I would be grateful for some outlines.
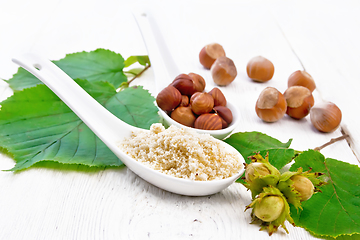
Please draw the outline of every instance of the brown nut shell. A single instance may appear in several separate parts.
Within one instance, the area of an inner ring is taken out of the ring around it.
[[[337,129],[339,126],[341,122],[342,117],[342,113],[338,106],[331,102],[323,102],[325,103],[318,104],[313,107],[310,111],[310,119],[313,125],[318,131],[323,132],[331,132]]]
[[[198,115],[211,112],[214,106],[214,100],[211,95],[205,92],[197,92],[193,94],[190,99],[190,105],[193,112]]]
[[[230,109],[224,106],[215,106],[214,109],[215,113],[216,113],[223,119],[228,123],[226,124],[231,124],[232,120],[233,122],[233,117],[232,113]]]
[[[214,101],[214,106],[226,106],[227,102],[227,101],[224,95],[220,89],[216,87],[214,88],[209,92],[208,93],[213,97]]]
[[[230,83],[234,81],[237,75],[237,70],[235,65],[233,61],[229,58],[225,56],[224,56],[216,59],[216,60],[211,67],[210,71],[211,71],[212,76],[213,80],[217,85],[222,86],[226,86],[230,84]]]
[[[196,92],[200,92],[204,91],[205,87],[206,87],[206,83],[204,79],[201,75],[194,73],[189,73],[188,75],[193,81],[194,87]]]
[[[258,56],[253,58],[248,62],[247,67],[247,73],[249,77],[250,78],[255,81],[260,82],[264,82],[268,81],[273,78],[274,72],[274,67],[273,63],[269,60],[261,56]]]
[[[213,113],[207,113],[201,115],[195,120],[194,127],[198,129],[209,130],[218,130],[222,129],[222,121],[220,117],[217,114]]]
[[[199,60],[200,62],[205,68],[210,69],[213,64],[217,58],[224,56],[226,56],[225,52],[223,48],[220,44],[216,43],[212,43],[207,45],[202,48],[199,54]]]
[[[186,74],[179,74],[170,85],[174,87],[179,90],[182,95],[185,95],[190,96],[196,92],[192,78],[190,77]]]
[[[314,98],[311,92],[308,88],[301,86],[292,86],[285,91],[284,94],[287,104],[287,109],[286,114],[295,119],[300,119],[306,117],[309,113],[314,104]]]
[[[181,100],[181,94],[176,88],[172,86],[168,86],[158,93],[157,97],[156,98],[156,102],[159,108],[163,110],[168,112],[173,110],[174,109],[180,104]]]
[[[178,107],[171,113],[170,117],[174,120],[184,125],[189,127],[193,127],[196,119],[196,117],[193,113],[190,107]]]
[[[286,101],[282,93],[280,92],[275,88],[271,87],[266,87],[260,94],[255,107],[256,112],[260,119],[261,119],[266,122],[275,122],[282,118],[285,114],[286,113],[287,105]]]
[[[312,92],[315,90],[316,86],[315,82],[311,75],[305,71],[299,70],[297,70],[290,75],[288,79],[288,87],[295,86],[302,86],[307,88]]]

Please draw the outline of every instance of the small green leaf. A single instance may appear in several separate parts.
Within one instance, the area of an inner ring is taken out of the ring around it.
[[[66,55],[66,57],[57,61],[52,61],[72,78],[75,79],[79,78],[89,80],[87,81],[95,82],[99,81],[108,82],[116,88],[120,86],[122,82],[126,82],[127,78],[123,72],[123,68],[125,67],[124,60],[122,56],[109,50],[102,49],[98,49],[90,52],[80,52]],[[12,89],[15,91],[19,91],[25,88],[32,87],[42,83],[38,79],[24,69],[19,68],[18,71],[11,79],[7,81]]]
[[[137,56],[131,56],[126,59],[124,65],[125,63],[125,68],[126,68],[137,62],[141,65],[143,66],[150,65],[150,60],[148,56],[146,55],[141,55]]]
[[[360,169],[358,166],[329,158],[326,159],[320,152],[310,150],[304,152],[298,156],[290,170],[302,167],[306,170],[311,168],[313,172],[323,172],[329,183],[320,187],[321,193],[314,194],[309,200],[302,202],[303,210],[298,212],[292,208],[292,215],[297,226],[303,227],[314,234],[322,237],[327,236],[333,238],[344,235],[351,235],[358,236],[360,232]]]
[[[250,163],[251,160],[248,158],[258,152],[264,157],[269,153],[269,162],[274,166],[279,169],[280,169],[284,166],[291,161],[295,154],[294,150],[289,148],[292,141],[292,139],[285,143],[280,142],[280,141],[265,134],[258,132],[247,132],[239,133],[241,132],[230,135],[230,137],[224,140],[226,142],[238,150],[242,155],[247,163]]]
[[[125,72],[125,74],[127,74],[135,76],[141,73],[144,69],[142,68],[134,68],[132,69],[131,69]]]
[[[2,102],[2,107],[0,113],[0,146],[13,155],[16,165],[12,170],[21,170],[29,167],[38,162],[45,161],[52,161],[67,164],[83,164],[89,166],[121,166],[122,163],[107,147],[53,92],[44,85],[39,85],[19,92],[15,92],[13,96]],[[143,128],[149,128],[151,124],[160,120],[156,107],[153,103],[155,99],[141,87],[129,88],[117,93],[113,86],[105,82],[89,82],[85,80],[77,80],[77,83],[99,102],[115,115],[124,121],[132,125]]]

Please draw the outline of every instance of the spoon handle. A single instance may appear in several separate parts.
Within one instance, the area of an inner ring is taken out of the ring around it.
[[[151,61],[151,65],[154,72],[155,81],[156,85],[156,93],[160,92],[164,88],[177,76],[180,72],[173,58],[156,21],[152,15],[150,11],[133,11],[133,15],[137,23],[147,50],[149,57]]]
[[[13,59],[13,61],[34,75],[52,90],[76,115],[107,145],[115,140],[121,138],[114,134],[114,129],[121,129],[122,134],[125,136],[129,136],[131,132],[132,127],[126,123],[120,120],[106,109],[77,84],[77,83],[58,67],[49,60],[40,56],[30,53],[29,53]]]

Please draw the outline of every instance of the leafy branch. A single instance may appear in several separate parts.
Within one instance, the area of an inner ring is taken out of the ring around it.
[[[126,82],[123,82],[120,86],[119,91],[120,91],[128,87],[134,80],[142,75],[147,69],[151,67],[151,65],[149,57],[146,55],[143,55],[139,56],[131,56],[125,60],[125,68],[129,67],[134,64],[137,63],[145,67],[143,68],[134,68],[123,72],[125,73],[132,76],[132,78]]]
[[[235,133],[225,140],[228,143],[237,149],[248,163],[250,156],[257,152],[264,156],[269,151],[269,162],[274,166],[279,169],[283,168],[286,164],[292,163],[289,170],[294,172],[301,168],[305,171],[317,172],[322,173],[322,179],[329,182],[318,189],[322,192],[315,193],[309,200],[302,202],[302,210],[297,209],[291,204],[291,214],[296,226],[304,228],[315,236],[328,239],[349,239],[353,237],[360,237],[360,199],[360,193],[358,189],[360,185],[360,169],[358,166],[334,159],[324,157],[319,150],[296,151],[290,148],[291,138],[287,143],[283,143],[278,140],[259,132],[246,132],[244,133]],[[333,139],[316,149],[321,149],[334,143],[347,138],[347,134]],[[240,179],[238,182],[243,183]]]
[[[128,81],[128,85],[132,84],[130,83],[132,82],[137,78],[141,76],[147,69],[151,67],[151,64],[150,63],[147,65],[138,73],[131,79]]]

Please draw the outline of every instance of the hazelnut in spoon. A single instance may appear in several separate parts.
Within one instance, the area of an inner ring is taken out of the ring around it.
[[[163,98],[162,104],[168,105],[163,109],[159,106],[159,112],[163,119],[166,126],[174,125],[180,128],[192,129],[201,134],[209,134],[215,138],[219,139],[223,139],[232,133],[239,124],[240,120],[240,114],[238,108],[231,101],[227,101],[226,107],[231,110],[233,117],[232,122],[225,128],[217,130],[207,130],[192,128],[186,124],[182,124],[172,118],[170,113],[177,106],[178,106],[181,100],[179,94],[173,89],[188,88],[188,82],[179,69],[170,52],[158,26],[154,18],[150,12],[143,13],[143,12],[138,13],[134,12],[134,17],[138,25],[147,49],[149,57],[156,81],[156,95],[161,93],[160,92],[171,84],[173,88],[168,89],[166,96],[162,96]],[[177,115],[189,113],[188,109],[182,109],[181,113],[177,113]],[[185,120],[191,123],[193,117],[191,115],[187,115],[188,119]],[[205,89],[204,92],[210,92],[212,89]],[[187,95],[191,95],[191,88],[190,90]],[[192,77],[193,73],[188,73]]]

